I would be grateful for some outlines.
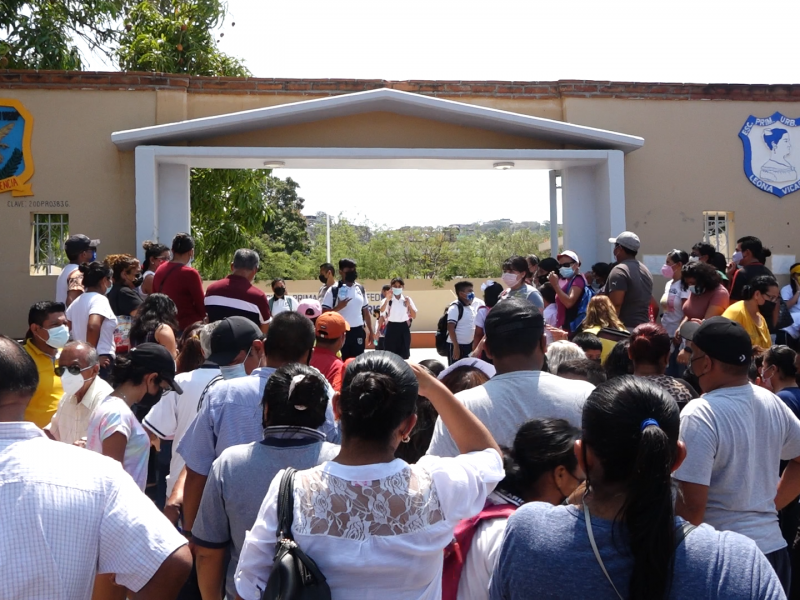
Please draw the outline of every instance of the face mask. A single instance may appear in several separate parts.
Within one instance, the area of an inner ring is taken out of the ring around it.
[[[562,267],[559,269],[559,273],[563,279],[565,279],[570,278],[573,274],[573,269],[570,267]]]
[[[773,315],[777,302],[769,300],[765,300],[763,305],[759,306],[759,310],[761,314],[765,317],[769,318]]]
[[[472,292],[471,292],[467,294],[467,300],[471,302],[472,301],[474,300],[475,296],[476,295]]]
[[[663,277],[668,278],[672,278],[674,274],[673,267],[667,264],[664,264],[661,268],[661,273]]]
[[[732,261],[736,264],[738,264],[743,258],[743,253],[739,251],[735,251],[732,257]]]
[[[701,257],[692,255],[692,256],[689,257],[689,262],[697,262],[701,259],[699,258]]]
[[[96,251],[94,251],[92,252],[91,261],[93,262],[97,260],[97,255]]]
[[[111,290],[112,290],[113,285],[109,285],[105,290],[105,295],[109,295]]]
[[[704,291],[704,289],[700,286],[696,285],[693,285],[689,286],[689,291],[693,294],[697,295],[701,295]]]
[[[508,287],[512,287],[518,283],[519,277],[514,273],[503,273],[501,278],[504,284],[508,286]]]
[[[65,371],[61,378],[61,384],[65,393],[70,397],[76,394],[83,386],[85,382],[93,380],[93,376],[90,380],[86,380],[79,374],[76,375],[69,372],[70,371]]]
[[[353,270],[346,273],[344,277],[344,281],[351,283],[356,281],[357,279],[357,271]]]
[[[46,330],[49,336],[47,340],[44,340],[47,345],[55,349],[63,348],[69,340],[69,329],[65,324]]]
[[[398,297],[402,295],[403,291],[403,289],[401,288],[392,288],[392,292],[395,297]]]
[[[327,283],[327,277],[323,275],[319,275],[318,279],[319,279],[320,282],[324,284]]]
[[[548,283],[548,277],[547,275],[543,275],[538,277],[537,276],[537,280],[540,285],[544,285],[544,284]],[[598,290],[600,286],[598,284]]]
[[[279,297],[283,297],[285,294],[285,288],[276,288],[274,291],[275,296]]]
[[[234,379],[247,376],[245,367],[244,362],[235,365],[225,366],[221,366],[220,370],[222,377],[226,380]]]
[[[136,278],[133,279],[132,283],[134,287],[140,287],[142,284],[144,280],[143,274],[139,274]]]

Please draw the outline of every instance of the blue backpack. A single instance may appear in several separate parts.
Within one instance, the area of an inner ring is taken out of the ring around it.
[[[595,296],[595,292],[590,285],[588,285],[584,279],[585,284],[582,296],[578,304],[578,308],[576,316],[569,324],[570,332],[576,332],[585,318],[589,301]],[[580,274],[572,277],[565,292],[568,294],[576,277],[584,277]]]

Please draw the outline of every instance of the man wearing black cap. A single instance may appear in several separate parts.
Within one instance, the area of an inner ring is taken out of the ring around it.
[[[719,530],[735,531],[753,539],[772,565],[787,593],[791,574],[790,558],[778,523],[777,512],[800,494],[800,422],[785,404],[774,394],[749,382],[748,375],[752,354],[751,338],[741,325],[723,317],[713,317],[702,322],[686,324],[680,330],[681,336],[689,342],[691,369],[699,381],[704,396],[690,401],[681,413],[680,440],[686,444],[687,458],[673,475],[682,488],[675,508],[679,515],[696,525],[704,522]],[[779,479],[779,469],[781,459],[790,461]]]
[[[93,240],[82,234],[78,234],[69,237],[64,246],[69,263],[65,265],[57,280],[56,289],[56,302],[61,302],[67,306],[82,293],[82,276],[78,270],[78,265],[96,260],[96,249],[100,242],[97,238]]]
[[[580,427],[583,403],[594,388],[589,382],[565,379],[542,371],[546,346],[544,318],[537,308],[524,299],[511,298],[498,303],[487,315],[484,326],[486,338],[485,352],[494,362],[497,375],[481,386],[463,391],[456,395],[470,411],[474,413],[489,430],[500,446],[511,447],[519,427],[529,419],[562,418]],[[442,421],[438,418],[428,453],[438,456],[456,456],[460,453]]]

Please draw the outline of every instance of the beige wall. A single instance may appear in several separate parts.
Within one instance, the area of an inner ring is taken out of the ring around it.
[[[642,240],[642,254],[664,254],[674,248],[689,250],[692,244],[700,240],[703,234],[702,211],[734,211],[735,236],[756,235],[776,254],[799,254],[800,194],[796,193],[780,198],[759,190],[749,182],[743,170],[743,148],[737,134],[750,114],[765,117],[779,111],[790,117],[800,116],[800,106],[796,103],[760,102],[618,100],[568,98],[565,102],[565,117],[573,123],[619,131],[644,137],[645,146],[625,157],[626,220],[628,228],[636,232]]]

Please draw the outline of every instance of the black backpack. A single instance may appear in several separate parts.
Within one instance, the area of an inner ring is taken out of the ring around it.
[[[447,327],[447,316],[450,306],[457,303],[458,309],[458,318],[456,322],[460,321],[463,315],[464,308],[462,302],[454,302],[447,306],[442,316],[437,323],[437,330],[435,336],[435,341],[437,353],[441,356],[449,356],[447,338],[448,334]]]
[[[332,308],[336,306],[338,302],[338,298],[340,290],[344,285],[343,281],[339,281],[338,284],[333,287],[331,291],[332,293]],[[360,290],[364,298],[366,298],[366,292],[364,286],[357,282],[356,285]]]

